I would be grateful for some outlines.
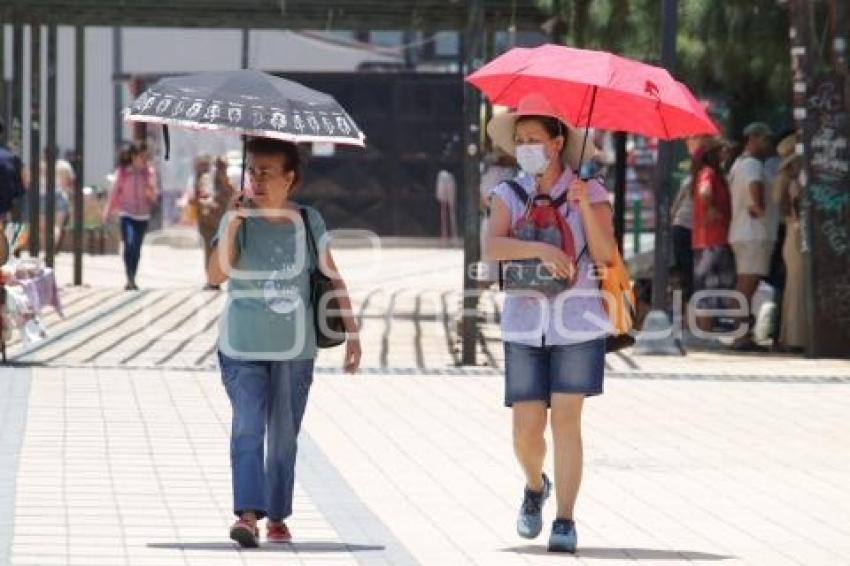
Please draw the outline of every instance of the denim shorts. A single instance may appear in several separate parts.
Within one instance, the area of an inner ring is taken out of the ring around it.
[[[553,393],[580,394],[587,396],[600,395],[603,391],[605,352],[605,339],[598,339],[570,345],[532,346],[511,342],[505,342],[505,405],[511,407],[515,402],[530,401],[543,401],[549,404]]]

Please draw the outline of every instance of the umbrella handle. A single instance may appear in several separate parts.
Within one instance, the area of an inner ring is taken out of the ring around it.
[[[588,179],[582,174],[584,156],[590,127],[591,119],[594,109],[598,88],[595,84],[593,87],[589,111],[587,117],[585,130],[581,148],[581,152],[579,161],[578,170],[576,173],[580,175],[584,182]]]
[[[245,199],[245,184],[246,168],[247,146],[247,136],[243,135],[242,138],[242,157],[241,168],[240,191],[240,195],[239,199],[240,203],[244,203]],[[243,221],[241,228],[243,232],[243,241],[247,241],[247,230],[244,222]]]
[[[170,156],[170,135],[169,130],[167,124],[162,124],[162,131],[164,147],[164,160],[168,161]]]

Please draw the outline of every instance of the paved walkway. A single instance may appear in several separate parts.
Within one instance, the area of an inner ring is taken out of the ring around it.
[[[227,452],[228,404],[214,372],[34,368],[28,397],[14,396],[12,403],[28,405],[17,470],[13,502],[14,527],[2,526],[11,543],[10,564],[272,564],[282,559],[312,564],[546,564],[568,560],[544,555],[541,544],[518,540],[512,529],[522,483],[510,450],[508,413],[500,407],[500,380],[473,376],[319,376],[313,390],[302,440],[294,529],[297,545],[239,552],[225,539],[230,503]],[[583,548],[574,562],[585,564],[615,563],[846,564],[850,555],[850,493],[846,488],[850,459],[846,450],[846,414],[850,393],[848,385],[645,381],[611,379],[604,397],[589,402],[586,417],[587,471],[578,513]],[[4,374],[4,381],[21,384],[26,376]]]
[[[140,280],[145,293],[119,293],[120,269],[116,258],[91,258],[86,269],[92,288],[63,288],[68,319],[48,318],[50,339],[30,349],[13,344],[10,352],[29,367],[0,369],[0,564],[88,565],[359,564],[672,564],[850,565],[850,454],[847,450],[846,407],[850,405],[850,363],[701,352],[679,359],[610,355],[606,395],[588,402],[585,420],[586,472],[578,513],[581,547],[578,557],[550,556],[543,551],[544,537],[530,543],[517,537],[513,526],[523,482],[511,452],[509,412],[501,407],[500,356],[492,325],[481,334],[493,354],[486,365],[468,370],[455,367],[452,290],[461,259],[457,250],[389,249],[377,271],[363,250],[344,250],[338,255],[364,321],[365,371],[357,377],[339,375],[339,351],[322,352],[300,444],[293,545],[240,552],[225,538],[231,500],[228,449],[229,405],[209,356],[221,295],[196,291],[197,251],[149,247]],[[383,294],[371,292],[381,282]]]

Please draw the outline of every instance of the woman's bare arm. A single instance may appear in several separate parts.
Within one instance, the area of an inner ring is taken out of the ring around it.
[[[510,229],[510,213],[504,202],[500,198],[494,197],[491,202],[491,214],[488,222],[487,237],[485,244],[484,259],[491,261],[537,258],[540,254],[541,242],[524,241],[509,237]]]
[[[494,197],[491,201],[491,212],[483,256],[486,261],[502,261],[518,259],[539,259],[550,266],[555,277],[569,279],[574,276],[575,268],[573,261],[559,248],[545,242],[525,241],[510,237],[510,214],[506,205],[500,198]]]
[[[582,208],[582,217],[589,253],[596,264],[609,265],[613,262],[617,248],[614,233],[610,204],[603,202],[588,205]]]
[[[331,278],[338,302],[347,337],[344,364],[344,370],[348,373],[355,373],[359,367],[362,355],[358,326],[353,314],[353,309],[348,291],[329,250],[326,249],[322,254],[320,267],[325,274]]]

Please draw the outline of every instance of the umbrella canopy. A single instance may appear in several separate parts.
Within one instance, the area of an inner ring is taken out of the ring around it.
[[[635,133],[669,140],[699,134],[717,134],[718,130],[701,105],[684,85],[676,80],[664,69],[603,52],[552,45],[546,45],[536,48],[514,48],[467,77],[467,81],[482,91],[492,103],[514,107],[528,94],[536,93],[545,96],[572,125]]]
[[[364,147],[365,136],[352,119],[332,96],[306,87],[298,83],[258,71],[248,69],[224,72],[208,72],[162,79],[139,96],[124,114],[126,120],[198,129],[231,131],[242,135],[274,138],[296,143],[307,142],[324,142]]]

